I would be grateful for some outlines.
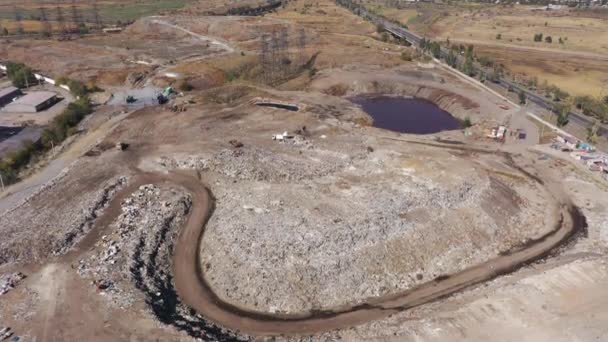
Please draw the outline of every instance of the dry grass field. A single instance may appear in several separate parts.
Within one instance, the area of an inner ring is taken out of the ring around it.
[[[316,32],[307,37],[309,47],[317,51],[324,50],[317,58],[317,67],[333,67],[355,63],[369,63],[377,65],[392,66],[403,63],[399,56],[404,47],[380,42],[375,26],[360,18],[353,16],[350,12],[330,1],[315,2],[311,1],[299,1],[289,3],[286,8],[276,13],[267,15],[283,21],[288,21],[311,32]],[[383,58],[378,59],[378,51],[382,51]],[[350,25],[343,25],[348,20]]]
[[[93,3],[97,3],[98,13],[105,24],[113,24],[119,21],[132,21],[142,17],[152,15],[174,11],[183,8],[196,2],[196,0],[98,0],[94,2],[87,0],[76,0],[75,3],[80,15],[85,22],[94,22]],[[63,15],[68,22],[72,14],[71,9],[72,1],[43,0],[39,1],[28,0],[22,1],[12,0],[0,1],[0,27],[14,28],[15,10],[17,7],[24,21],[24,28],[26,31],[31,28],[30,20],[37,21],[40,15],[40,7],[44,8],[48,19],[52,21],[57,18],[57,7],[61,7],[63,11]],[[34,23],[32,28],[37,28],[38,24]]]
[[[435,25],[438,29],[437,38],[448,38],[455,40],[477,41],[485,43],[506,43],[520,46],[581,52],[588,52],[602,54],[608,53],[608,21],[604,18],[599,18],[592,15],[587,17],[584,13],[568,10],[544,11],[533,11],[530,6],[517,6],[512,8],[508,7],[494,7],[451,13],[440,20]],[[534,33],[542,33],[544,37],[551,36],[553,43],[541,42],[533,42]],[[501,34],[501,39],[497,41],[497,34]],[[559,38],[562,38],[563,43],[559,44]]]
[[[541,84],[545,81],[575,95],[586,95],[599,96],[604,94],[608,85],[608,15],[595,11],[582,11],[571,9],[564,9],[548,11],[529,6],[502,6],[471,4],[449,5],[422,4],[400,9],[383,7],[372,1],[371,6],[376,12],[407,25],[414,31],[437,40],[454,43],[474,45],[478,54],[487,56],[502,64],[518,78],[537,78]],[[534,42],[534,34],[544,34],[541,42]],[[545,40],[547,36],[551,37],[551,44]]]

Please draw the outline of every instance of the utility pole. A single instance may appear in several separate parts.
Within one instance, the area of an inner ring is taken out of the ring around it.
[[[40,14],[40,18],[39,19],[41,23],[41,28],[40,35],[41,33],[41,38],[45,38],[53,36],[52,35],[52,27],[49,21],[48,20],[44,7],[40,7],[39,10]]]
[[[280,56],[280,67],[281,77],[284,77],[289,74],[289,72],[291,65],[291,59],[289,53],[289,37],[287,27],[282,26],[280,30],[279,42]]]
[[[80,34],[81,20],[79,12],[77,7],[76,6],[75,0],[72,0],[71,11],[73,29],[72,27],[72,32]]]
[[[61,36],[64,37],[67,33],[67,29],[65,23],[65,18],[64,18],[62,10],[60,6],[57,6],[56,9],[56,19],[58,23],[58,28]]]
[[[261,46],[260,63],[262,67],[262,77],[263,83],[268,83],[269,79],[270,66],[269,65],[269,47],[270,41],[269,43],[270,38],[268,34],[264,33],[261,37]]]
[[[93,3],[92,9],[93,11],[94,22],[96,26],[97,29],[102,29],[103,25],[102,19],[99,14],[99,11],[97,5],[97,0],[95,0]]]
[[[17,7],[15,5],[14,10],[14,11],[16,26],[16,34],[20,36],[20,35],[24,34],[24,30],[22,21],[22,17],[21,10]]]
[[[272,31],[272,36],[270,44],[271,65],[271,69],[270,76],[271,82],[274,82],[277,77],[277,70],[278,58],[279,42],[278,35],[276,30]]]
[[[298,63],[300,68],[301,68],[305,65],[307,57],[306,54],[306,33],[304,29],[302,27],[299,32],[298,46],[299,54]]]

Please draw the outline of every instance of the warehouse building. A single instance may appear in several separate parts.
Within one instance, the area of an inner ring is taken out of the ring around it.
[[[54,105],[58,101],[56,93],[45,91],[38,91],[36,92],[31,92],[4,107],[4,111],[14,112],[19,113],[35,113],[46,109]]]
[[[0,89],[0,107],[4,106],[11,103],[14,99],[18,97],[22,94],[20,90],[20,89],[11,86],[11,87]]]

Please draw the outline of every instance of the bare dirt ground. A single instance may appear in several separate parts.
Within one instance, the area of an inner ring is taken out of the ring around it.
[[[20,60],[52,77],[63,76],[97,84],[102,87],[133,86],[133,78],[137,84],[138,74],[140,79],[153,71],[156,67],[174,62],[178,59],[186,59],[224,53],[229,47],[218,44],[211,39],[203,39],[188,32],[168,26],[158,19],[148,18],[129,27],[124,33],[108,36],[98,36],[66,42],[29,40],[23,40],[1,45],[0,50],[4,60]],[[35,58],[37,50],[44,51],[45,61]],[[72,58],[73,51],[79,51],[79,59]]]
[[[155,64],[137,64],[145,72],[140,84],[155,82],[173,72],[210,81],[167,104],[121,114],[121,106],[102,105],[83,125],[83,133],[65,144],[49,166],[8,190],[0,201],[0,274],[22,271],[27,277],[0,298],[0,326],[9,326],[21,337],[39,340],[186,340],[219,341],[256,340],[325,341],[338,340],[461,340],[466,341],[561,338],[587,340],[605,337],[606,267],[604,259],[608,244],[606,184],[557,156],[510,141],[503,146],[485,138],[490,127],[506,121],[528,124],[515,108],[503,109],[504,100],[433,65],[400,60],[401,47],[379,42],[372,27],[325,0],[311,8],[296,0],[287,7],[263,18],[157,17],[139,20],[114,45],[136,43],[133,49],[116,49],[119,59],[95,39],[64,43],[59,50],[85,46],[123,61],[134,58]],[[349,96],[378,93],[426,98],[459,118],[470,117],[474,127],[424,136],[400,134],[371,127],[371,118],[348,100]],[[235,66],[256,62],[256,35],[286,26],[292,36],[304,28],[310,38],[306,53],[319,52],[312,72],[307,71],[272,88],[253,79],[226,77]],[[298,112],[254,105],[261,98],[298,105]],[[91,65],[86,73],[98,76],[114,67]],[[162,38],[165,46],[146,48],[142,42]],[[286,130],[294,137],[283,142],[270,138]],[[69,73],[69,62],[55,59],[58,67]],[[181,44],[203,47],[195,55]],[[114,148],[116,141],[129,144],[125,151]],[[7,49],[0,51],[2,58],[16,54]]]

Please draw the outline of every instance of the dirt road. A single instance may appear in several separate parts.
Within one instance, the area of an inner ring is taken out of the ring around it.
[[[165,182],[183,187],[191,193],[193,205],[187,222],[180,233],[174,251],[173,262],[175,287],[183,302],[207,318],[226,327],[253,335],[301,334],[314,333],[352,326],[387,316],[444,297],[468,287],[491,279],[499,275],[511,272],[520,266],[548,255],[553,249],[567,241],[575,234],[586,227],[585,219],[574,206],[558,192],[551,191],[560,205],[554,229],[542,237],[488,261],[455,274],[442,276],[404,292],[384,297],[369,298],[356,305],[337,308],[329,311],[292,315],[271,314],[246,310],[220,300],[207,284],[200,264],[199,253],[206,224],[213,211],[213,202],[207,189],[197,177],[183,173],[155,174],[145,173],[134,184]],[[119,215],[119,210],[110,210],[112,217]],[[546,183],[550,191],[559,188]],[[135,189],[131,183],[130,189]],[[522,171],[527,176],[531,176]]]
[[[201,35],[177,25],[173,24],[161,19],[163,17],[150,17],[150,21],[153,23],[166,26],[181,31],[190,35],[204,42],[207,42],[211,44],[219,47],[227,51],[227,53],[231,53],[235,51],[232,47],[225,43],[220,41],[217,39],[206,36]]]
[[[608,55],[597,53],[582,51],[574,51],[555,48],[547,48],[514,44],[493,42],[471,39],[461,39],[451,38],[450,40],[455,43],[466,44],[471,44],[477,46],[482,46],[506,48],[529,52],[535,52],[550,53],[556,56],[562,55],[564,57],[576,57],[580,58],[593,59],[601,61],[608,61]]]

